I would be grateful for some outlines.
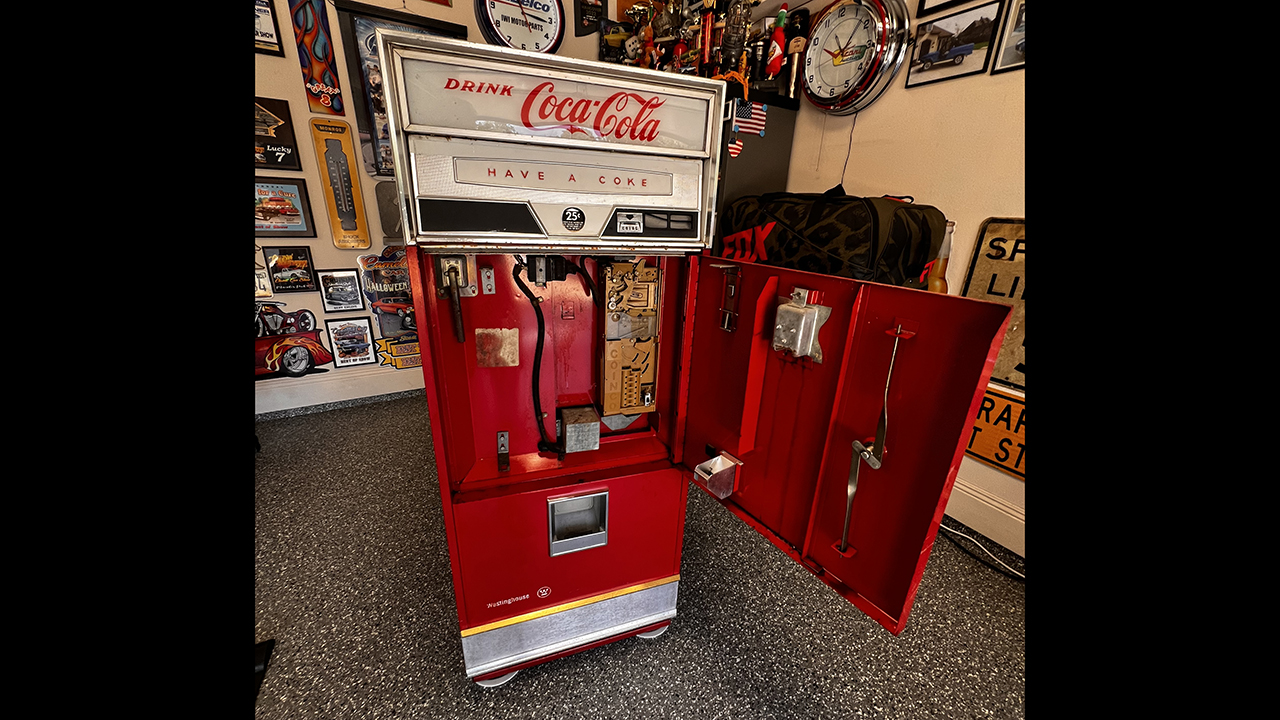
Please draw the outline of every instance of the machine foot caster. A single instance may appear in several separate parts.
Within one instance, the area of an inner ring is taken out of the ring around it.
[[[517,670],[502,676],[485,680],[478,680],[474,681],[476,684],[486,688],[491,688],[500,686],[506,683],[516,676],[519,671]]]
[[[653,639],[659,637],[667,631],[670,626],[670,624],[649,632],[639,633],[636,636],[647,639]]]

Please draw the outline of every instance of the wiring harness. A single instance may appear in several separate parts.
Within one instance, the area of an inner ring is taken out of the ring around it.
[[[540,304],[543,300],[535,295],[521,276],[530,267],[525,258],[518,256],[513,256],[515,263],[513,267],[513,279],[521,291],[529,300],[534,310],[538,326],[536,346],[533,362],[532,395],[535,420],[541,438],[537,447],[540,452],[555,453],[561,461],[566,455],[564,447],[558,440],[554,440],[547,434],[544,420],[546,414],[542,411],[540,392],[541,362],[543,354],[546,329],[545,319]],[[551,268],[547,280],[564,280],[570,272],[581,276],[584,280],[588,295],[599,301],[592,278],[580,266],[565,258],[554,256],[544,256],[544,268]],[[557,272],[558,268],[565,272]]]

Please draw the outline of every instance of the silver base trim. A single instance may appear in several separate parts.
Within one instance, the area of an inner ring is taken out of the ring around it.
[[[561,652],[675,617],[678,585],[677,581],[655,587],[469,636],[462,638],[463,653],[467,676],[472,677]]]

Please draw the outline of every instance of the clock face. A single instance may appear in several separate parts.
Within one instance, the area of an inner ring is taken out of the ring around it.
[[[886,88],[890,79],[895,75],[904,55],[908,21],[903,0],[837,0],[817,17],[812,24],[805,54],[803,75],[806,97],[821,109],[838,114],[846,114],[866,106]]]
[[[880,58],[875,48],[882,31],[878,16],[874,18],[868,9],[859,5],[846,3],[827,14],[814,28],[806,59],[805,78],[811,93],[818,98],[829,101],[861,86]]]
[[[533,52],[552,53],[558,49],[564,33],[564,10],[561,0],[476,0],[477,20],[487,40],[492,44]]]

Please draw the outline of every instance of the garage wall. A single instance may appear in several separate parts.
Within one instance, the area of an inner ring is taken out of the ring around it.
[[[288,0],[273,0],[286,57],[278,57],[255,53],[255,96],[288,101],[302,165],[302,171],[258,170],[257,175],[306,178],[318,237],[294,240],[258,239],[257,245],[284,244],[309,246],[317,269],[356,268],[358,255],[380,253],[386,244],[399,245],[399,241],[384,242],[374,189],[376,182],[391,178],[375,178],[361,171],[359,180],[370,231],[371,247],[362,251],[335,248],[323,194],[328,186],[319,169],[309,126],[311,118],[339,119],[356,128],[357,122],[350,107],[344,116],[312,114],[308,107],[296,46],[292,37]],[[331,364],[301,378],[271,377],[255,382],[255,412],[257,414],[423,388],[424,379],[420,368],[394,369],[388,366],[367,365],[337,369]],[[453,0],[453,8],[420,0],[361,0],[364,4],[465,26],[470,42],[484,42],[475,17],[474,0]],[[320,293],[279,293],[272,299],[284,302],[286,312],[307,308],[317,315],[319,330],[324,330],[326,318],[352,317],[360,313],[337,313],[326,317]],[[346,99],[361,88],[359,80],[350,75],[336,8],[326,3],[336,58],[342,70],[341,87]],[[556,55],[593,60],[597,58],[599,34],[576,38],[570,25]],[[566,0],[566,14],[572,20],[573,1]],[[262,264],[262,253],[255,251],[255,260]]]
[[[917,203],[938,207],[956,226],[947,274],[949,294],[960,295],[982,222],[989,217],[1026,217],[1025,170],[1025,70],[995,74],[977,74],[906,89],[907,69],[905,64],[890,88],[871,106],[851,117],[828,116],[804,102],[797,116],[787,189],[792,192],[823,192],[841,183],[850,196],[911,195]],[[963,462],[947,513],[1022,556],[1025,552],[1025,483],[1020,479],[967,458]],[[983,4],[976,1],[927,16],[926,21]],[[909,2],[914,36],[916,2]],[[1024,395],[1005,387],[992,385],[1003,392]],[[827,5],[819,0],[810,9]]]

